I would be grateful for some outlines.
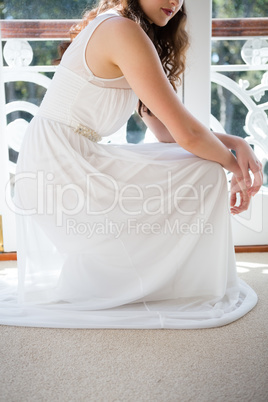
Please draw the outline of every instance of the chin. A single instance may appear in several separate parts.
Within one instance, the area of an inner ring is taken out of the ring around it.
[[[163,27],[167,25],[169,21],[168,21],[164,23],[154,23],[155,25],[159,27]]]
[[[170,20],[166,21],[160,20],[161,21],[157,20],[159,21],[155,20],[153,20],[150,22],[157,26],[162,27],[166,26],[169,21]]]

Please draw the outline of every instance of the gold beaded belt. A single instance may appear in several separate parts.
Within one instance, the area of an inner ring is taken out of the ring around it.
[[[77,133],[87,138],[93,142],[98,142],[102,140],[102,136],[101,136],[93,130],[87,127],[80,124],[73,130]]]

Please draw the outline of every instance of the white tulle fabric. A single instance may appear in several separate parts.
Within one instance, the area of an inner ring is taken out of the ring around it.
[[[74,131],[80,124],[104,137],[111,135],[126,123],[137,103],[137,98],[124,78],[106,80],[95,77],[85,63],[85,49],[88,41],[97,26],[106,19],[116,16],[112,11],[99,16],[80,33],[66,52],[41,105],[38,115],[34,117],[27,131],[18,161],[15,203],[17,210],[18,252],[18,285],[13,277],[5,279],[0,292],[0,323],[10,325],[75,328],[208,328],[227,324],[243,316],[256,304],[257,296],[249,286],[237,278],[228,207],[226,177],[221,165],[196,157],[175,144],[123,144],[95,143]]]

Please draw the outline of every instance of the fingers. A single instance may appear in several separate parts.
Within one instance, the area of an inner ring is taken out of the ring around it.
[[[247,191],[246,190],[242,191],[240,190],[240,186],[236,176],[234,175],[232,176],[231,185],[230,206],[230,212],[234,215],[238,214],[248,209],[250,202],[250,197]],[[239,192],[239,203],[237,206],[236,204],[238,200],[237,195]]]
[[[238,163],[240,170],[233,175],[231,182],[230,210],[233,215],[238,214],[248,209],[250,202],[250,198],[256,194],[260,189],[263,183],[263,172],[261,163],[254,154],[248,156],[242,153],[238,158]],[[239,199],[239,205],[235,205],[238,203],[238,198],[237,196],[238,192],[240,196]]]
[[[239,205],[232,205],[231,203],[231,208],[230,210],[233,215],[239,214],[240,213],[248,209],[250,202],[250,198],[247,192],[239,192],[240,196],[240,201]]]
[[[263,182],[262,164],[261,163],[256,156],[253,151],[249,146],[241,148],[237,155],[237,159],[241,172],[238,180],[241,191],[245,190],[244,184],[249,196],[254,196],[259,190]],[[243,184],[242,178],[245,182]]]
[[[237,201],[237,197],[236,192],[232,193],[231,192],[230,201],[230,206],[233,207],[234,207]]]
[[[263,183],[263,174],[262,169],[260,170],[255,172],[254,174],[254,178],[252,186],[248,190],[248,195],[250,196],[254,196],[260,189]]]
[[[250,188],[252,184],[251,176],[250,176],[248,164],[242,163],[244,164],[240,164],[240,166],[243,176],[243,178],[245,182],[246,188]],[[243,190],[242,188],[241,190]]]
[[[253,184],[249,173],[247,170],[247,177],[237,176],[236,177],[237,184],[234,189],[236,191],[242,191],[242,192],[247,191],[248,195],[250,196],[254,196],[260,189],[263,183],[263,176],[262,167],[261,169],[251,173],[253,173]],[[250,177],[250,183],[248,178],[248,177]],[[239,186],[239,190],[238,189]]]
[[[232,189],[235,193],[236,192],[243,191],[241,192],[247,191],[247,187],[243,176],[239,176],[235,175],[235,179],[233,184],[232,182]]]

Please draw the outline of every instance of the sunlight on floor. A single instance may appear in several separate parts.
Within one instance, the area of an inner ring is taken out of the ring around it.
[[[244,273],[249,272],[249,269],[241,267],[242,266],[237,265],[237,272],[240,273]]]
[[[237,272],[240,273],[246,273],[256,269],[261,270],[260,272],[263,274],[268,274],[268,253],[237,253],[236,256],[236,260]]]

